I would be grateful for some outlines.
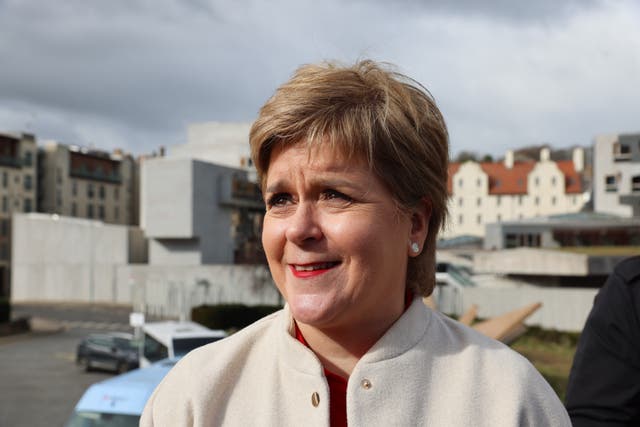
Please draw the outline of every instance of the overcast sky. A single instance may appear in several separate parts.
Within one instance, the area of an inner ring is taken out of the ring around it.
[[[0,131],[28,131],[43,139],[108,149],[119,147],[138,154],[186,142],[186,124],[205,121],[252,121],[263,102],[300,64],[329,59],[351,62],[364,57],[396,63],[400,70],[424,84],[436,98],[449,125],[453,155],[463,149],[500,155],[505,149],[546,142],[556,147],[590,144],[596,134],[640,131],[640,1],[490,0],[427,1],[285,0],[181,0],[67,0],[56,2],[29,0],[0,0]]]

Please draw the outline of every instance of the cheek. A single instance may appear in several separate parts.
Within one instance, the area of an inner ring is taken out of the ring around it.
[[[277,222],[265,217],[263,224],[262,239],[262,244],[269,263],[276,258],[280,258],[283,248],[284,227]]]

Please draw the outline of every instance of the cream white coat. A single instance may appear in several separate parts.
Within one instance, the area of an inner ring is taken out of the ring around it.
[[[562,404],[552,389],[528,361],[507,347],[425,307],[417,298],[405,313],[359,361],[349,380],[347,392],[348,426],[478,426],[570,426],[570,421]],[[161,383],[148,402],[140,426],[329,426],[329,392],[322,366],[313,352],[296,340],[293,334],[293,321],[287,307],[259,321],[228,338],[195,350],[180,361]]]

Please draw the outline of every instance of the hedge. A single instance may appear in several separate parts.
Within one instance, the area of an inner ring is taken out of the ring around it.
[[[235,329],[240,329],[282,308],[281,306],[264,305],[248,306],[241,304],[222,304],[218,305],[203,305],[192,308],[191,313],[191,320],[212,329],[222,329],[226,330]]]
[[[9,300],[1,299],[0,300],[0,323],[7,323],[10,321],[11,315],[11,306]]]

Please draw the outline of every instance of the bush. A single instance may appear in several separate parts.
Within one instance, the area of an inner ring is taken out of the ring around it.
[[[235,329],[240,329],[282,308],[281,306],[262,305],[254,306],[248,306],[241,304],[222,304],[218,305],[202,305],[193,308],[191,312],[191,319],[195,322],[199,323],[211,329],[222,329],[226,330]]]
[[[0,323],[7,323],[10,321],[11,315],[11,306],[9,300],[1,299],[0,300]]]

